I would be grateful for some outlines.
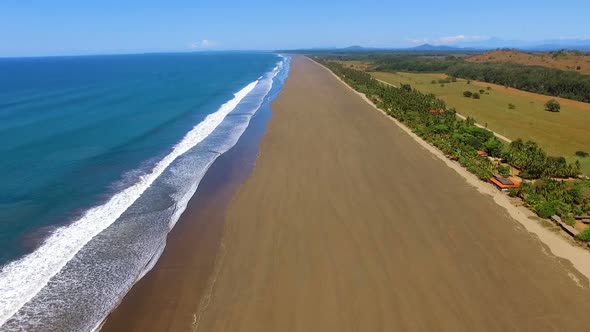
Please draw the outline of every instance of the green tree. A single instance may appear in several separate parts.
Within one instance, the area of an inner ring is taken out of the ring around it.
[[[473,99],[480,99],[480,94],[478,93],[473,93],[472,96]]]
[[[498,157],[501,155],[503,147],[503,143],[495,137],[490,137],[484,144],[484,149],[489,155],[494,157]]]
[[[516,106],[514,104],[510,103],[508,104],[508,108],[512,110],[516,108]]]
[[[545,109],[546,111],[555,112],[559,112],[561,107],[558,101],[554,99],[552,99],[545,103]]]
[[[468,91],[464,91],[463,94],[464,97],[470,98],[472,96],[472,92]]]

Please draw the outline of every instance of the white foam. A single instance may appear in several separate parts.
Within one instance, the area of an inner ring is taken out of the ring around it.
[[[76,254],[84,245],[118,219],[162,173],[174,160],[205,139],[241,101],[245,97],[255,88],[259,81],[257,79],[235,94],[233,99],[222,105],[216,112],[209,115],[200,123],[187,133],[183,139],[173,147],[172,152],[157,163],[150,173],[141,176],[138,182],[116,194],[104,204],[88,210],[80,219],[65,227],[60,228],[50,235],[38,249],[18,260],[8,264],[0,270],[0,327],[24,305],[34,297]]]

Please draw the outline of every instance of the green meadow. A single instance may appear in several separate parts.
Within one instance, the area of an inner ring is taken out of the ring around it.
[[[582,158],[574,156],[576,151],[583,151],[590,152],[590,104],[559,98],[536,94],[483,82],[469,81],[459,79],[455,82],[441,84],[437,81],[447,77],[443,74],[371,72],[375,78],[395,85],[408,84],[422,92],[434,94],[445,101],[447,105],[455,108],[459,114],[475,118],[477,122],[500,134],[512,139],[521,138],[525,140],[529,139],[538,142],[549,154],[563,156],[570,161],[579,160],[584,174],[590,175],[590,157]],[[561,111],[557,113],[548,112],[544,110],[544,103],[551,99],[557,99],[561,105]],[[464,90],[480,94],[480,99],[468,98],[464,96]],[[513,105],[512,109],[509,104]]]

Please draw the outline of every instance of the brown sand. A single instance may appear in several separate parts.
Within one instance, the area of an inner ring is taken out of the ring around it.
[[[586,331],[590,325],[588,282],[570,267],[548,253],[547,248],[525,230],[487,195],[483,195],[443,162],[347,88],[328,72],[305,58],[296,57],[283,91],[273,105],[273,117],[261,145],[260,156],[253,174],[239,191],[229,208],[216,272],[213,276],[210,294],[204,298],[193,330],[206,331]],[[581,278],[580,287],[571,277]]]
[[[216,160],[200,183],[197,191],[168,237],[164,252],[153,269],[133,287],[113,313],[109,316],[101,330],[109,332],[189,331],[196,318],[201,298],[207,290],[209,278],[215,266],[215,260],[218,252],[223,229],[226,208],[236,190],[247,178],[254,166],[258,152],[259,141],[265,129],[266,123],[270,117],[270,111],[260,110],[251,120],[248,127],[236,145]]]

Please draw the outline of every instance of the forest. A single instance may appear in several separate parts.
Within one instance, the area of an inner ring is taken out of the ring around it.
[[[473,117],[462,121],[456,117],[454,109],[446,107],[445,103],[431,94],[424,94],[406,84],[398,88],[380,83],[366,72],[346,67],[336,62],[317,59],[315,60],[327,67],[357,91],[363,93],[381,109],[407,126],[415,133],[454,159],[485,182],[496,173],[505,173],[501,165],[496,165],[489,159],[478,156],[478,150],[486,151],[490,155],[498,158],[521,171],[520,176],[526,179],[537,180],[534,184],[525,184],[516,195],[522,196],[531,209],[541,216],[551,211],[567,219],[573,213],[590,213],[590,181],[575,179],[563,184],[559,178],[576,178],[580,173],[580,163],[568,164],[563,157],[548,156],[535,142],[516,140],[507,145],[495,137],[491,131],[476,126]],[[565,197],[562,204],[556,204],[556,197]]]
[[[379,71],[435,72],[445,73],[449,76],[492,83],[531,92],[586,102],[590,102],[590,75],[583,75],[577,72],[554,69],[545,67],[506,63],[482,63],[468,62],[455,56],[437,57],[394,55],[376,55],[365,59],[372,61],[374,65],[374,70]]]

